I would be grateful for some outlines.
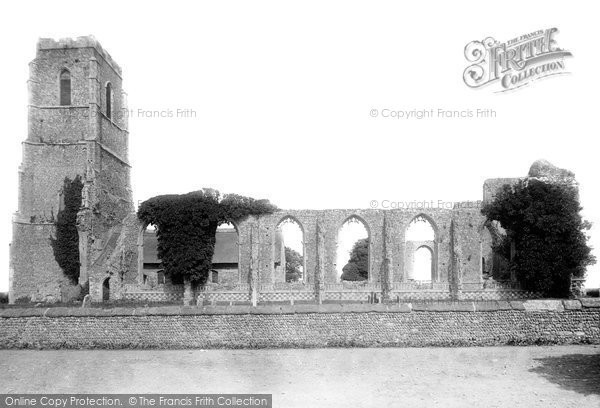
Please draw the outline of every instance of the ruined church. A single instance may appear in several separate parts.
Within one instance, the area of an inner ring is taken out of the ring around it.
[[[190,303],[257,304],[263,302],[357,302],[454,299],[491,300],[536,297],[535,293],[524,292],[505,269],[505,261],[494,255],[491,248],[502,232],[500,226],[487,223],[477,204],[458,203],[452,208],[306,210],[286,210],[238,221],[218,231],[213,266],[207,283],[190,294],[185,292],[182,284],[170,281],[162,269],[156,253],[156,238],[151,228],[138,220],[133,202],[130,181],[131,160],[128,151],[127,101],[122,87],[122,69],[93,36],[74,39],[39,39],[36,58],[30,63],[28,118],[28,134],[22,145],[23,156],[19,172],[18,208],[13,218],[13,233],[10,251],[10,301],[52,302],[73,300],[88,290],[94,301],[135,300],[158,302],[186,300]],[[366,231],[368,252],[365,280],[357,281],[340,280],[338,253],[339,230],[350,221],[360,223]],[[299,279],[290,282],[285,276],[285,257],[281,226],[289,221],[297,225],[301,233],[302,273]],[[61,222],[72,222],[74,239],[78,240],[79,272],[75,279],[66,273],[57,230]],[[542,161],[534,163],[528,176],[559,182],[575,183],[571,176]],[[484,181],[482,203],[490,200],[501,186],[517,182],[521,178],[498,178]],[[411,240],[407,232],[416,221],[427,224],[432,232],[428,239]],[[417,251],[425,251],[430,262],[427,276],[416,276],[413,267]],[[71,219],[66,216],[74,199],[76,208]]]

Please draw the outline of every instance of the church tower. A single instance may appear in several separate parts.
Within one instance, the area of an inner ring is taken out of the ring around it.
[[[118,65],[92,36],[73,39],[39,39],[36,57],[30,64],[28,119],[28,135],[22,146],[23,156],[19,172],[19,188],[18,209],[13,219],[13,235],[10,258],[10,300],[48,301],[69,300],[82,288],[87,289],[95,267],[111,254],[122,221],[133,213],[128,156],[128,131],[126,99],[122,87],[122,72]],[[59,219],[67,223],[66,231],[77,229],[70,246],[75,245],[74,263],[80,262],[78,277],[69,278],[65,273],[64,260],[65,254],[58,249],[64,237],[56,234]],[[61,216],[75,196],[81,203],[73,218]]]

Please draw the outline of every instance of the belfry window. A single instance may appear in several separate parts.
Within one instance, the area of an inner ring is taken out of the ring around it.
[[[70,73],[67,69],[63,69],[65,70],[61,71],[59,80],[60,82],[59,87],[60,85],[60,106],[66,106],[71,105],[71,77]]]
[[[113,96],[112,87],[111,83],[107,83],[106,88],[106,115],[109,119],[112,117],[113,101]]]

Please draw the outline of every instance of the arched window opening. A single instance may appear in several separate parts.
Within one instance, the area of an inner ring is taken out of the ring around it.
[[[437,274],[437,255],[436,232],[430,220],[425,215],[418,215],[409,224],[405,234],[405,275],[407,280],[420,281],[435,281],[438,279]]]
[[[110,299],[110,276],[103,281],[102,288],[102,300],[105,301],[109,301]]]
[[[369,244],[370,240],[368,229],[362,220],[353,216],[346,220],[340,229],[338,234],[336,267],[337,277],[339,281],[364,281],[369,279]]]
[[[432,280],[433,270],[433,254],[430,248],[424,246],[420,246],[416,251],[414,256],[413,265],[414,263],[413,272],[413,279],[419,281],[428,281]]]
[[[211,270],[210,281],[212,283],[218,284],[219,282],[219,272],[216,270]]]
[[[158,278],[159,273],[163,271],[162,269],[161,262],[158,256],[158,244],[156,232],[156,227],[150,223],[142,233],[143,244],[142,259],[142,283],[151,287],[157,286],[156,285],[164,282],[164,272],[162,282]]]
[[[278,224],[275,235],[274,246],[274,270],[275,282],[300,282],[304,281],[304,272],[305,268],[304,255],[304,233],[299,223],[294,219],[290,217],[286,217]]]
[[[481,254],[482,258],[481,267],[481,273],[483,278],[486,279],[492,277],[493,273],[493,261],[494,257],[493,248],[493,238],[488,228],[484,227],[481,233]]]
[[[159,285],[164,284],[165,284],[166,281],[165,276],[164,270],[159,270],[157,273],[157,282]]]
[[[71,75],[69,70],[65,69],[60,72],[59,85],[60,90],[59,92],[60,106],[67,106],[71,105]]]
[[[106,84],[106,116],[110,119],[112,118],[113,104],[113,95],[112,86],[110,82]]]
[[[410,224],[406,232],[406,241],[434,241],[435,237],[435,232],[431,224],[428,219],[421,215],[414,218]]]
[[[237,283],[239,279],[239,235],[236,227],[233,223],[225,222],[220,224],[217,228],[215,236],[215,244],[211,269],[208,279],[209,282],[222,284]]]
[[[509,262],[511,255],[511,242],[506,237],[506,232],[497,221],[493,221],[484,225],[481,229],[480,235],[481,255],[482,259],[481,266],[481,273],[484,280],[492,278],[498,281],[511,280],[511,274],[509,268]]]

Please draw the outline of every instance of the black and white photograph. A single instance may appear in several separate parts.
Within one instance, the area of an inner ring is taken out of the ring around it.
[[[600,407],[600,195],[597,127],[600,59],[595,28],[599,9],[595,4],[552,1],[457,2],[226,0],[222,1],[29,1],[3,3],[0,30],[3,39],[0,159],[4,199],[0,207],[0,408],[336,407]]]

